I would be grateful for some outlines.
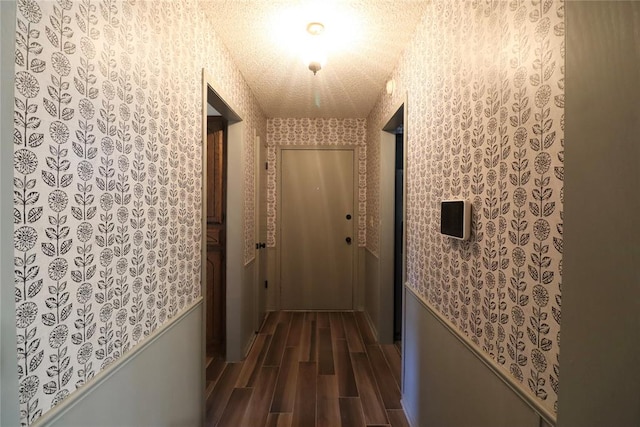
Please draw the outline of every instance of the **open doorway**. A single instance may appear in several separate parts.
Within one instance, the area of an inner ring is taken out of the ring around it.
[[[206,308],[204,329],[205,341],[205,364],[204,368],[206,409],[212,404],[213,386],[225,365],[226,341],[226,245],[227,235],[226,231],[227,207],[226,193],[227,189],[227,162],[228,120],[207,100],[207,107],[205,147],[206,153],[204,166],[203,187],[205,194],[203,198],[205,223],[204,228],[205,243],[203,260],[204,280],[203,294]]]
[[[404,366],[402,361],[404,328],[404,285],[406,274],[406,237],[404,228],[406,211],[406,185],[404,172],[406,165],[406,138],[405,125],[407,114],[406,97],[392,110],[380,132],[379,207],[379,258],[377,287],[379,310],[376,324],[379,343],[392,348],[399,357],[400,366]],[[399,379],[401,389],[405,386]]]
[[[395,167],[395,180],[394,184],[395,188],[394,201],[394,281],[393,285],[394,289],[394,343],[400,343],[402,334],[402,317],[403,255],[404,203],[403,185],[404,173],[404,128],[402,122],[396,130]]]
[[[206,186],[207,190],[206,217],[206,267],[207,271],[206,290],[206,335],[207,381],[211,381],[209,369],[213,359],[224,359],[225,352],[226,284],[225,264],[226,254],[226,174],[227,120],[219,114],[212,105],[208,103],[207,132],[207,139]]]
[[[404,242],[403,238],[404,228],[404,168],[405,164],[404,141],[404,122],[405,110],[403,103],[389,119],[383,129],[383,134],[381,152],[381,168],[388,171],[380,178],[391,182],[381,183],[381,203],[385,204],[387,209],[382,210],[390,213],[386,218],[382,218],[383,223],[386,223],[386,229],[392,237],[388,243],[383,243],[387,248],[381,253],[388,254],[380,261],[390,267],[386,271],[392,272],[392,279],[382,286],[392,287],[393,301],[392,305],[393,321],[392,341],[401,349],[403,301],[403,294]]]
[[[202,241],[202,265],[201,290],[205,304],[205,313],[203,317],[202,372],[204,389],[203,396],[205,410],[211,403],[213,385],[222,371],[227,360],[240,359],[244,346],[234,316],[246,302],[233,297],[234,287],[227,284],[241,282],[241,270],[237,267],[243,265],[242,248],[242,222],[238,219],[243,217],[241,176],[243,172],[242,137],[244,130],[241,118],[219,93],[210,76],[203,69],[202,114]]]

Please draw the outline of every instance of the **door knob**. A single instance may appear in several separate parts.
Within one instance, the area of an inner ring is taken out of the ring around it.
[[[352,241],[351,237],[346,237],[346,240],[345,238],[346,243],[350,245]]]

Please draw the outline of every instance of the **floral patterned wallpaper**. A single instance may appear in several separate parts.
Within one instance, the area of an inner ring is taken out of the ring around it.
[[[521,386],[553,413],[558,407],[563,226],[564,64],[564,3],[557,0],[463,1],[434,0],[394,73],[397,89],[392,97],[383,93],[367,120],[367,212],[378,222],[379,132],[394,108],[408,92],[407,155],[407,282],[414,292],[451,322],[500,368],[508,372]],[[471,240],[463,242],[443,237],[439,232],[439,201],[464,197],[473,203],[473,230]],[[379,237],[376,228],[367,228],[367,247],[377,254]]]
[[[253,206],[253,131],[266,135],[266,120],[244,81],[195,1],[152,2],[129,0],[63,0],[51,1],[17,0],[16,65],[14,155],[15,290],[20,413],[22,425],[30,425],[45,413],[190,305],[200,295],[201,181],[201,71],[204,67],[243,115],[246,125],[247,186],[245,196],[248,208]],[[253,257],[253,209],[245,212],[246,233],[251,237],[245,259]]]
[[[359,208],[358,231],[359,246],[364,246],[366,242],[365,228],[366,206],[366,158],[367,152],[365,143],[366,131],[366,119],[341,119],[333,118],[329,119],[313,118],[269,118],[267,124],[268,160],[269,164],[267,193],[267,214],[268,246],[272,247],[276,246],[276,208],[277,204],[276,181],[276,152],[278,146],[301,145],[343,145],[359,147],[358,152],[358,202]]]

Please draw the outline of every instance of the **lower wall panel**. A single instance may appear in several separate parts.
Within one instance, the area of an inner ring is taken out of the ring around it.
[[[368,315],[375,330],[374,332],[379,342],[380,340],[378,328],[380,319],[379,304],[379,261],[378,257],[368,250],[364,250],[365,258],[365,282],[364,308]]]
[[[257,321],[257,292],[255,278],[254,274],[255,262],[252,261],[242,268],[242,272],[237,281],[232,281],[227,275],[226,336],[226,362],[240,362],[245,358],[255,337],[258,328]]]
[[[113,367],[93,384],[87,384],[87,391],[80,390],[77,398],[59,410],[42,420],[41,426],[88,427],[192,427],[201,425],[203,412],[202,361],[202,301],[161,332],[135,354]]]
[[[539,415],[515,393],[435,317],[411,291],[405,288],[405,329],[403,359],[403,403],[407,416],[413,427],[432,426],[444,427],[448,426],[501,427],[538,427],[540,423]]]

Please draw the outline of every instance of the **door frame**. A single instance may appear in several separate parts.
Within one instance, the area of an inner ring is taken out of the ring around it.
[[[391,108],[389,114],[382,122],[383,126],[380,131],[380,163],[379,186],[379,213],[380,217],[379,234],[379,312],[377,328],[379,343],[394,343],[394,330],[393,326],[394,318],[394,233],[395,175],[396,134],[390,132],[397,128],[398,114],[402,108],[403,138],[403,163],[404,167],[402,188],[403,196],[403,221],[404,225],[402,234],[402,281],[403,285],[402,298],[402,341],[404,346],[405,314],[404,289],[406,281],[406,245],[407,163],[408,141],[407,137],[408,111],[407,93]]]
[[[201,131],[202,137],[201,200],[201,293],[204,303],[203,313],[206,313],[206,245],[207,167],[207,105],[211,104],[227,121],[227,142],[226,241],[225,267],[226,271],[225,296],[227,309],[225,322],[226,334],[225,351],[227,360],[239,360],[244,356],[245,343],[241,342],[241,334],[238,330],[240,323],[237,318],[242,311],[242,300],[233,291],[241,286],[228,286],[229,283],[243,284],[244,260],[244,149],[245,127],[241,111],[229,102],[229,97],[223,94],[217,81],[203,67],[202,72],[202,92]],[[206,315],[202,317],[202,378],[205,379],[206,347]],[[204,380],[202,396],[204,397]]]
[[[282,215],[281,201],[282,187],[282,151],[289,150],[311,150],[315,151],[326,150],[331,150],[352,151],[353,155],[353,215],[355,220],[353,223],[353,239],[355,244],[352,264],[352,309],[357,309],[360,300],[359,259],[360,254],[359,241],[359,199],[358,195],[359,171],[358,167],[360,146],[350,145],[320,145],[306,144],[304,145],[277,145],[276,150],[276,210],[277,214],[276,225],[276,262],[275,275],[277,288],[276,305],[276,309],[280,310],[282,306],[281,301],[282,285],[281,276],[281,243]]]
[[[263,230],[263,222],[266,223],[266,212],[262,213],[262,204],[266,207],[268,178],[265,173],[264,183],[261,177],[268,155],[266,141],[254,130],[253,140],[254,146],[254,161],[255,165],[254,187],[255,191],[254,204],[254,235],[256,244],[265,244],[265,248],[260,248],[256,247],[254,271],[256,291],[255,300],[255,307],[256,317],[255,327],[256,333],[259,331],[263,322],[266,317],[268,292],[265,288],[263,282],[267,280],[268,250],[266,247],[266,237],[267,231],[265,225]],[[264,148],[264,158],[261,157],[261,149]],[[264,241],[261,240],[264,233]],[[264,277],[260,274],[264,271]]]

